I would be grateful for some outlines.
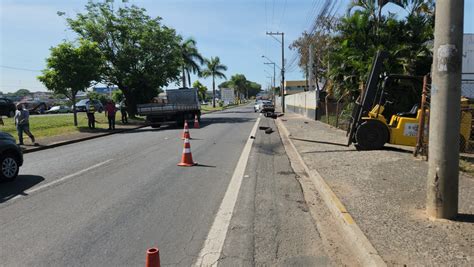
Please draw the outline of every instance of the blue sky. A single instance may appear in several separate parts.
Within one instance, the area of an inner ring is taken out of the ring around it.
[[[175,28],[182,36],[195,38],[198,48],[205,57],[219,56],[222,63],[228,66],[227,77],[237,73],[242,73],[250,80],[258,82],[265,87],[269,84],[273,69],[269,66],[262,63],[266,61],[260,56],[264,55],[281,65],[281,47],[278,42],[265,34],[266,31],[280,31],[285,33],[285,59],[290,60],[295,52],[288,49],[288,45],[310,26],[310,18],[314,17],[314,9],[318,8],[324,0],[154,0],[129,0],[129,4],[134,4],[147,9],[149,15],[162,17],[165,25]],[[74,40],[77,36],[68,29],[63,17],[57,17],[57,11],[63,11],[70,17],[83,10],[87,0],[0,0],[0,31],[1,45],[0,68],[0,92],[10,92],[25,88],[35,91],[45,91],[46,89],[36,78],[45,66],[45,60],[49,55],[50,47],[55,46],[64,40]],[[465,0],[465,19],[464,32],[474,34],[474,0]],[[298,68],[290,68],[285,78],[290,80],[301,79],[302,75]],[[334,0],[339,2],[340,12],[345,12],[348,0]],[[390,11],[397,12],[402,16],[405,12],[395,7],[390,7]],[[211,80],[199,79],[211,90]],[[116,0],[116,5],[122,1]],[[198,77],[192,77],[193,82]]]

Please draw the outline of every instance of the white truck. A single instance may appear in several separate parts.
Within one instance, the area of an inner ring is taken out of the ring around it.
[[[183,125],[185,120],[194,120],[196,115],[200,122],[201,111],[200,108],[200,103],[198,98],[197,89],[193,88],[181,88],[179,89],[169,89],[159,95],[159,97],[154,99],[153,103],[137,105],[137,113],[141,116],[146,116],[146,120],[152,127],[157,128],[161,125],[175,123],[179,126]]]

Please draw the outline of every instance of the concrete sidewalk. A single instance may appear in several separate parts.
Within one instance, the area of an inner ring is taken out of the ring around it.
[[[432,221],[426,217],[425,208],[427,162],[415,159],[410,152],[392,147],[379,151],[358,151],[353,147],[344,146],[347,142],[344,132],[317,121],[313,121],[296,114],[287,113],[278,119],[287,130],[291,141],[309,169],[320,174],[345,207],[356,223],[387,265],[433,265],[470,266],[474,265],[474,178],[464,174],[460,175],[459,218],[455,221],[440,220]]]

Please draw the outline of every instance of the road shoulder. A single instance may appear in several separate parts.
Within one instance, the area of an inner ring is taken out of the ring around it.
[[[263,118],[259,127],[271,127],[274,132],[268,135],[262,130],[258,131],[247,167],[237,203],[234,212],[219,263],[222,266],[323,266],[341,263],[328,256],[324,240],[322,240],[317,228],[308,212],[308,206],[304,199],[298,175],[292,170],[273,120],[269,118]]]

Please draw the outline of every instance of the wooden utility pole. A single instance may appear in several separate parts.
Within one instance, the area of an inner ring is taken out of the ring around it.
[[[459,172],[460,115],[462,111],[460,106],[463,39],[463,28],[464,0],[438,0],[436,4],[434,43],[432,73],[432,78],[429,141],[429,165],[427,187],[427,198],[426,207],[429,217],[450,219],[455,217],[458,212]]]

